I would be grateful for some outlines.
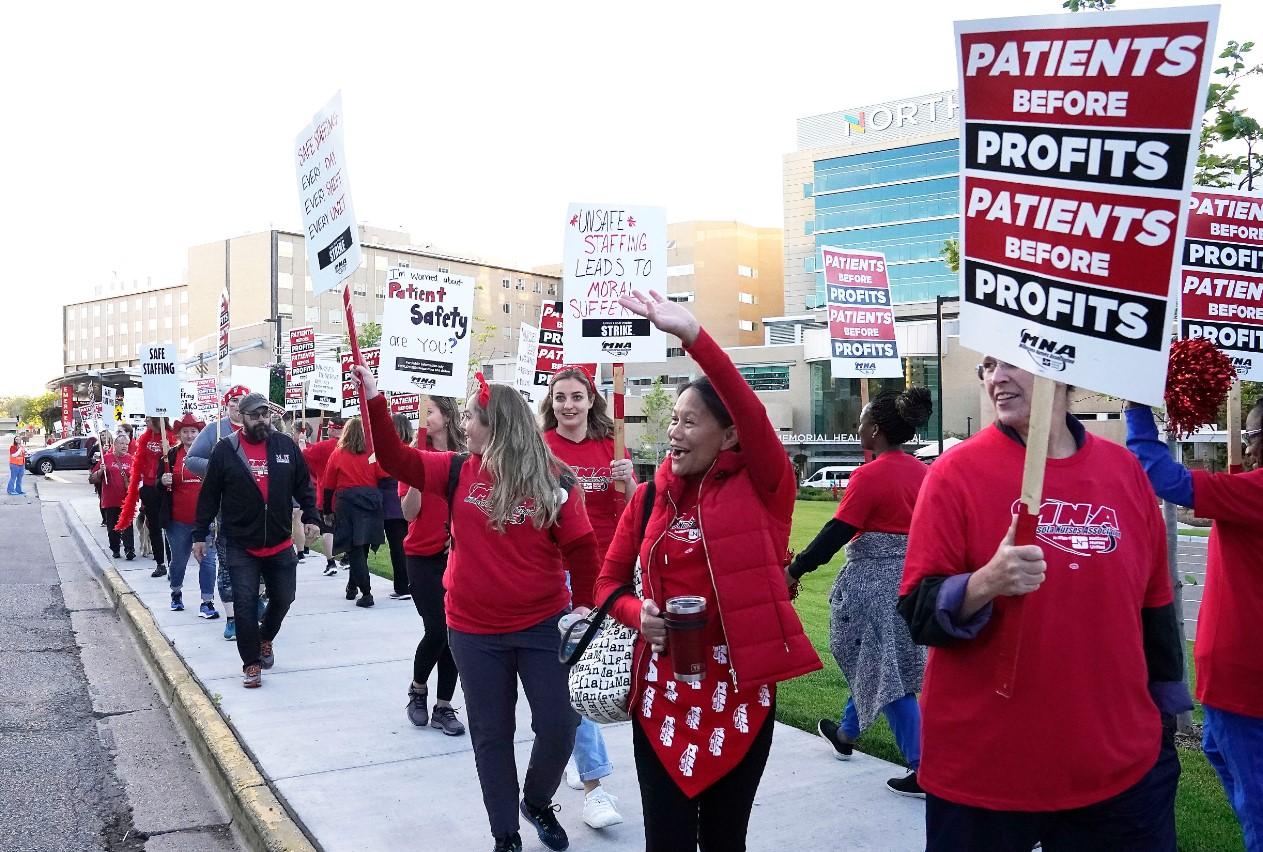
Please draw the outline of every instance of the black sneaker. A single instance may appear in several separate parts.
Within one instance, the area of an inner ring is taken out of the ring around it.
[[[126,561],[133,561],[136,555],[134,551],[127,551],[125,557]]]
[[[165,576],[167,572],[166,566],[162,564],[158,564],[155,568],[153,572],[151,573],[151,577],[156,578]]]
[[[521,837],[517,831],[510,834],[495,837],[495,844],[493,848],[493,852],[519,852],[523,849]]]
[[[420,689],[410,686],[408,695],[409,699],[406,710],[410,722],[416,727],[426,727],[429,723],[430,719],[427,707],[428,695],[428,688],[424,686]]]
[[[351,601],[356,599],[357,594],[357,590],[355,586],[349,582],[345,590],[345,594],[346,600]]]
[[[460,736],[466,733],[465,727],[457,718],[453,707],[435,704],[430,725],[435,728],[443,731],[446,736]]]
[[[123,557],[120,551],[111,551],[112,558],[117,560]]]
[[[520,804],[520,811],[525,818],[536,830],[540,840],[547,848],[559,852],[568,848],[568,836],[566,832],[556,819],[555,812],[560,810],[560,804],[550,804],[540,808],[533,807],[523,799]]]
[[[368,608],[375,606],[375,602],[371,593],[363,593],[356,602],[355,601],[357,607]]]
[[[894,793],[904,796],[925,799],[926,795],[917,780],[917,774],[914,769],[906,777],[891,779],[886,782],[887,789]]]
[[[853,744],[844,741],[840,736],[839,725],[831,720],[823,719],[818,722],[817,730],[820,736],[829,742],[833,749],[835,757],[840,760],[849,760],[853,752]]]

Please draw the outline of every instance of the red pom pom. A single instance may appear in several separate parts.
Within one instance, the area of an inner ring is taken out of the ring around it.
[[[1186,339],[1175,342],[1171,345],[1165,399],[1168,420],[1167,431],[1178,439],[1186,437],[1205,425],[1213,422],[1236,378],[1236,372],[1229,358],[1205,339]]]

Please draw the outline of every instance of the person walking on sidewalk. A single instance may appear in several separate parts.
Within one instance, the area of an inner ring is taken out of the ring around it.
[[[603,561],[626,503],[625,495],[635,493],[636,483],[629,458],[614,459],[614,425],[606,410],[606,400],[596,391],[592,377],[581,367],[563,366],[550,377],[548,395],[540,404],[545,442],[556,456],[570,467],[584,490],[585,506],[597,540],[599,560]],[[573,759],[574,771],[567,767],[566,780],[569,787],[585,791],[583,818],[588,827],[600,829],[621,823],[623,819],[616,806],[616,800],[601,785],[613,770],[600,725],[583,717],[577,731]],[[572,580],[572,601],[576,608],[594,609],[593,589],[575,587]],[[615,489],[615,481],[623,482],[625,494]]]
[[[423,635],[416,649],[406,712],[411,723],[419,728],[429,725],[451,736],[464,735],[465,729],[451,704],[458,678],[458,670],[449,646],[445,602],[444,577],[448,562],[450,509],[446,494],[430,493],[423,498],[419,489],[400,481],[398,486],[404,516],[410,523],[404,543],[409,588],[414,605],[423,622]],[[459,424],[459,413],[456,400],[445,397],[427,397],[423,404],[424,428],[418,431],[412,446],[440,452],[466,452],[466,437]],[[436,666],[438,671],[437,696],[432,715],[428,709],[428,681]],[[397,426],[402,441],[406,436]]]
[[[168,427],[166,418],[146,418],[146,427],[137,440],[136,454],[133,463],[132,477],[138,485],[139,497],[144,521],[156,566],[150,576],[157,578],[167,575],[167,563],[170,552],[164,536],[161,514],[162,495],[157,476],[157,468],[163,454],[163,430],[167,431],[167,446],[177,444],[177,439],[173,431]]]
[[[388,545],[392,569],[393,590],[390,595],[391,599],[406,600],[411,598],[407,572],[406,554],[404,548],[404,541],[408,533],[409,523],[404,517],[398,480],[387,476],[379,481],[385,537]],[[403,414],[394,414],[391,418],[404,445],[413,445],[414,433],[411,421]]]
[[[331,417],[328,424],[328,437],[309,446],[302,451],[313,478],[313,485],[317,496],[324,492],[322,482],[329,458],[338,445],[344,429],[344,420],[340,417]],[[326,576],[333,576],[337,574],[337,565],[334,555],[334,530],[331,523],[326,523],[326,519],[322,518],[320,532],[326,560],[326,565],[322,573]]]
[[[320,481],[321,489],[320,500],[324,516],[334,515],[334,545],[330,554],[345,553],[351,568],[346,588],[346,599],[363,608],[374,607],[368,564],[369,550],[375,551],[384,541],[381,492],[378,484],[384,475],[377,463],[369,461],[362,423],[358,416],[347,421],[337,447],[330,456]]]
[[[885,715],[910,771],[906,777],[890,779],[886,788],[897,794],[925,798],[915,776],[920,762],[920,714],[916,695],[921,689],[927,650],[913,642],[906,623],[899,616],[896,609],[913,509],[928,466],[902,449],[933,411],[930,394],[926,388],[912,387],[904,391],[880,393],[861,413],[858,431],[862,448],[876,457],[852,473],[837,513],[787,569],[787,579],[792,589],[805,574],[829,562],[844,544],[847,552],[846,564],[838,573],[830,595],[830,648],[851,690],[840,721],[820,719],[817,729],[839,759],[849,759],[855,741],[880,713]]]
[[[114,558],[120,558],[120,547],[125,551],[127,562],[135,558],[134,529],[130,524],[120,531],[116,529],[127,490],[132,462],[128,449],[130,442],[126,434],[120,430],[113,440],[113,447],[102,456],[91,470],[89,477],[92,482],[101,484],[100,503],[105,516],[109,547]]]
[[[240,401],[243,430],[215,444],[197,503],[193,556],[200,561],[206,556],[210,525],[220,516],[236,611],[240,614],[236,630],[237,648],[242,660],[245,688],[256,688],[262,685],[261,670],[274,666],[273,644],[295,595],[297,557],[290,534],[292,500],[297,499],[308,524],[314,527],[318,518],[307,466],[292,439],[271,429],[267,398],[252,392]],[[270,598],[260,624],[253,615],[257,610],[260,577],[265,578]]]
[[[641,537],[646,488],[639,489],[621,518],[593,595],[599,601],[633,580],[635,562],[641,560],[643,603],[634,596],[621,597],[610,611],[619,621],[641,631],[632,662],[632,738],[643,807],[647,851],[744,850],[750,814],[773,739],[776,683],[822,668],[790,601],[784,575],[797,480],[780,439],[761,402],[729,358],[686,308],[652,291],[647,297],[638,292],[619,303],[679,340],[705,374],[680,388],[668,430],[671,452],[656,473],[651,515]],[[703,671],[697,683],[678,682],[662,612],[676,596],[696,596],[706,600],[706,622],[699,631]]]
[[[536,829],[542,843],[554,851],[568,848],[568,836],[556,818],[552,801],[573,748],[578,716],[570,705],[566,671],[558,657],[557,621],[570,607],[563,566],[569,566],[577,588],[590,587],[597,569],[596,542],[583,505],[583,493],[573,476],[544,444],[530,406],[513,387],[486,384],[479,372],[479,390],[466,403],[464,420],[471,456],[422,451],[406,447],[399,439],[371,373],[358,365],[354,371],[368,398],[374,442],[382,466],[401,481],[417,487],[425,497],[448,494],[451,475],[457,478],[451,510],[452,557],[445,580],[449,640],[466,695],[476,765],[496,850],[521,850],[518,812]],[[513,739],[518,678],[530,703],[535,739],[520,799]]]
[[[25,474],[26,456],[26,451],[23,439],[15,435],[10,446],[9,457],[9,479],[7,485],[7,494],[23,496],[22,483]]]
[[[192,549],[192,535],[196,517],[196,507],[202,480],[190,472],[185,463],[189,449],[205,425],[193,415],[187,412],[173,424],[180,443],[170,450],[166,458],[160,461],[157,474],[165,496],[161,511],[171,550],[169,578],[172,611],[183,611],[183,585],[188,562]],[[198,561],[198,575],[201,600],[198,617],[209,620],[220,618],[214,606],[214,592],[217,558],[213,527],[208,535],[206,556]]]

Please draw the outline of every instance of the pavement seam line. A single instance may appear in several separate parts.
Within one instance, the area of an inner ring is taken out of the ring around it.
[[[226,792],[236,821],[252,847],[261,852],[316,852],[317,847],[285,808],[205,691],[159,628],[151,613],[138,598],[92,537],[64,503],[58,503],[81,552],[99,573],[104,589],[122,620],[129,625],[136,640],[158,676],[156,686],[193,734],[192,742],[205,759],[221,789]]]

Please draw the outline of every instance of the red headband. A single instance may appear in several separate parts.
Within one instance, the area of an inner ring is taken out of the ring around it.
[[[595,374],[594,369],[595,365],[589,364],[563,364],[551,372],[554,379],[562,373],[570,371],[575,371],[579,372],[585,376],[591,389],[595,390]]]
[[[490,395],[490,388],[483,373],[480,371],[475,374],[475,377],[479,383],[480,387],[478,395],[478,401],[481,406],[486,408],[489,403]]]

